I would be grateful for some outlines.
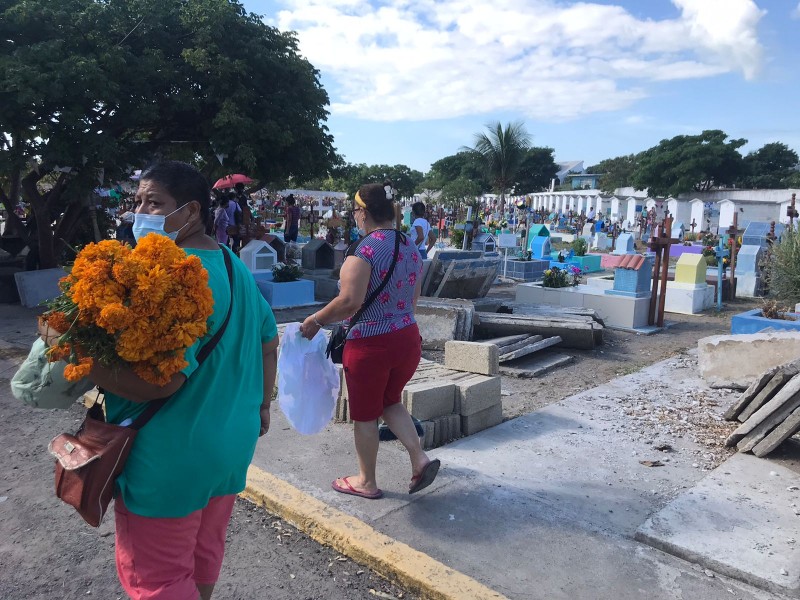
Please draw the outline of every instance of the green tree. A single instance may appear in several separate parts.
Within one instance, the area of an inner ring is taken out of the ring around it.
[[[473,151],[461,151],[456,154],[445,157],[433,163],[421,186],[425,188],[438,191],[443,189],[445,185],[460,178],[474,182],[480,189],[478,194],[490,191],[492,187],[491,183],[486,176],[482,163]]]
[[[295,36],[265,25],[259,16],[246,13],[240,3],[229,0],[129,0],[125,2],[99,2],[95,0],[7,0],[0,5],[0,198],[9,210],[21,194],[32,208],[36,229],[25,234],[29,246],[37,240],[41,267],[55,266],[64,247],[86,216],[92,188],[126,178],[131,168],[161,156],[194,161],[210,177],[241,170],[262,181],[278,181],[293,177],[310,177],[324,173],[336,157],[326,125],[328,99],[315,68],[299,55]]]
[[[759,149],[748,154],[744,159],[745,172],[739,183],[741,187],[760,189],[776,189],[784,187],[798,164],[798,154],[783,143],[776,142],[766,144]]]
[[[618,188],[631,186],[634,172],[637,166],[637,155],[632,154],[614,158],[606,159],[596,165],[592,166],[587,169],[588,173],[601,175],[600,182],[600,188],[604,193],[612,194]]]
[[[545,147],[533,147],[528,149],[519,168],[514,186],[514,194],[526,194],[544,191],[548,190],[552,180],[556,177],[558,167],[554,159],[554,149]]]
[[[439,200],[443,205],[457,209],[463,206],[471,206],[475,207],[478,203],[477,199],[482,192],[479,184],[472,180],[464,177],[457,177],[457,178],[447,182],[441,190],[441,194]]]
[[[522,122],[509,123],[504,129],[500,122],[487,125],[487,132],[475,133],[474,147],[467,149],[481,157],[486,173],[493,185],[494,190],[501,195],[499,209],[502,214],[505,209],[505,194],[513,187],[518,173],[530,146],[530,136]]]
[[[699,135],[689,136],[679,136],[666,140],[640,154],[631,182],[636,189],[648,189],[651,195],[674,195],[694,191],[708,191],[711,187],[730,185],[739,179],[743,171],[743,160],[738,149],[748,141],[744,139],[733,139],[726,142],[728,135],[719,130],[706,130]]]

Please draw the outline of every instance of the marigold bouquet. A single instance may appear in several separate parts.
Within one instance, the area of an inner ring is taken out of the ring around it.
[[[185,350],[206,333],[208,319],[213,311],[213,299],[208,283],[208,274],[197,256],[188,255],[167,237],[151,233],[140,240],[135,249],[112,239],[87,246],[78,254],[70,274],[60,281],[62,294],[49,304],[49,309],[42,318],[48,326],[62,334],[51,348],[49,356],[51,361],[64,360],[69,363],[63,372],[67,380],[76,381],[88,375],[95,361],[112,369],[126,364],[142,379],[152,384],[163,385],[188,364],[184,358]]]

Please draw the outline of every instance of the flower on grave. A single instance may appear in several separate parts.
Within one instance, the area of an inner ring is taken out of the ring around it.
[[[582,270],[579,268],[575,266],[571,266],[570,270],[573,275],[580,274],[582,273]]]
[[[544,271],[544,275],[546,275],[548,276],[552,274],[552,270],[548,269]]]

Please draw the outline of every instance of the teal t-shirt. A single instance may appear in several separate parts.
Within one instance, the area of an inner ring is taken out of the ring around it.
[[[124,470],[117,481],[118,490],[130,512],[147,517],[172,518],[182,517],[205,507],[211,497],[238,493],[245,488],[246,473],[254,452],[260,428],[260,407],[263,395],[263,366],[261,345],[277,336],[277,326],[271,309],[259,291],[251,274],[240,260],[231,254],[234,274],[234,304],[228,326],[218,344],[198,370],[196,358],[199,348],[209,340],[223,323],[229,307],[231,296],[222,250],[185,249],[187,253],[198,256],[207,270],[214,301],[214,307],[207,336],[185,351],[189,364],[182,372],[188,377],[183,386],[138,433]],[[107,421],[117,424],[139,415],[147,405],[134,403],[112,394],[106,394]]]

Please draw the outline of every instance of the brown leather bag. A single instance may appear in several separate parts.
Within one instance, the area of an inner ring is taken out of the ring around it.
[[[48,446],[49,452],[56,458],[55,471],[55,489],[57,497],[73,507],[90,526],[99,527],[115,492],[115,481],[122,472],[138,431],[169,401],[169,397],[149,402],[144,411],[128,427],[106,423],[99,392],[95,403],[88,409],[87,414],[78,431],[73,435],[65,433],[57,435]],[[226,318],[219,330],[201,349],[197,357],[198,367],[203,363],[219,341],[228,325],[233,305],[233,272],[229,249],[222,249],[230,283],[231,300]]]

